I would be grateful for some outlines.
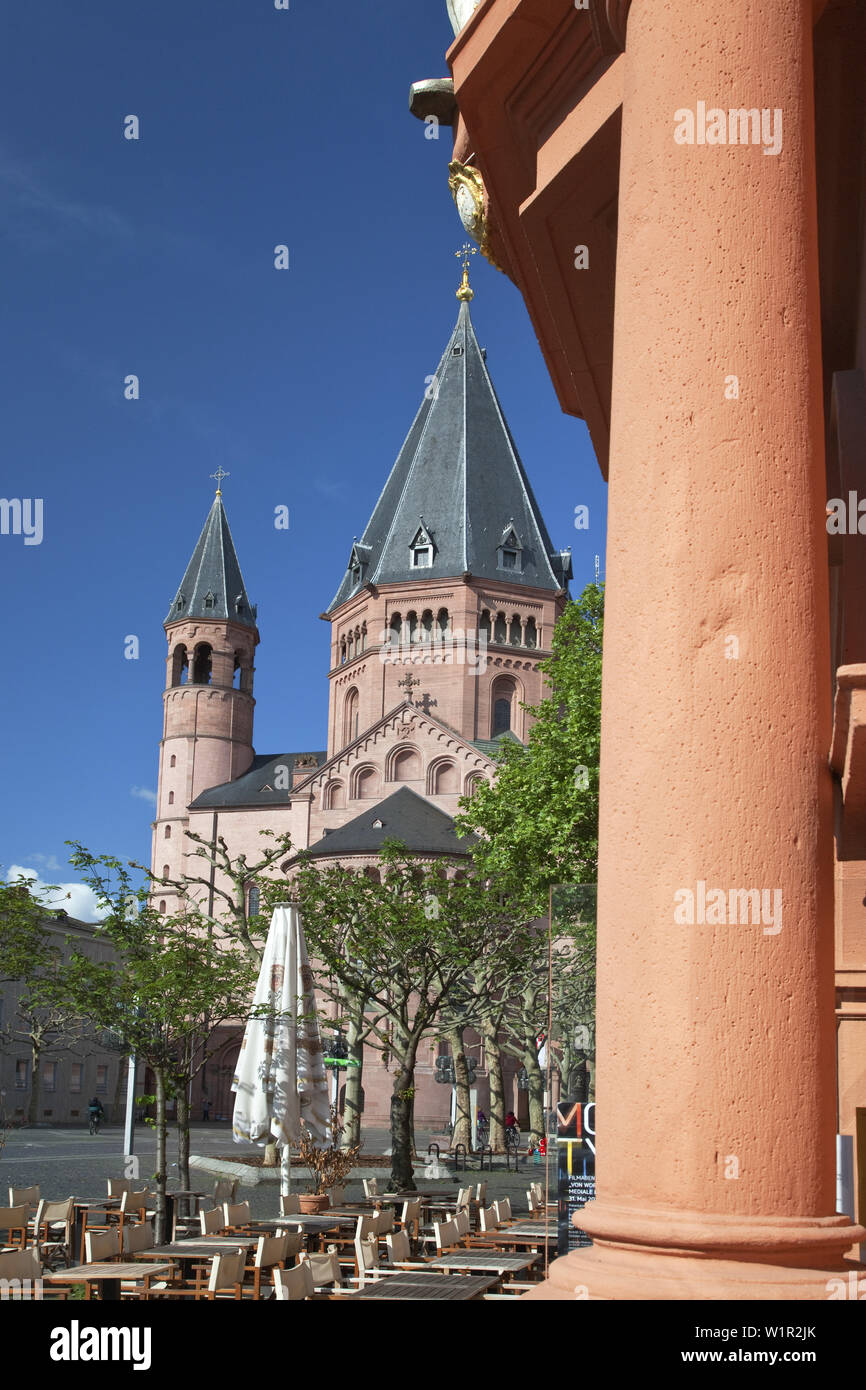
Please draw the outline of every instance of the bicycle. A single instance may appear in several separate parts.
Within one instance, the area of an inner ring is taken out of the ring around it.
[[[506,1149],[519,1150],[520,1142],[521,1138],[520,1131],[516,1126],[508,1126],[505,1131],[505,1139]]]
[[[89,1131],[90,1135],[98,1135],[102,1116],[97,1112],[91,1112],[89,1118]]]
[[[480,1149],[486,1147],[489,1142],[489,1123],[485,1121],[476,1125],[476,1148]]]

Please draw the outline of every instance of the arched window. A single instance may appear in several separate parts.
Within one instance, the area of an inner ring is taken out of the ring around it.
[[[212,649],[209,643],[200,643],[195,650],[193,668],[193,682],[197,684],[210,684],[212,676]]]
[[[437,635],[440,641],[446,638],[450,629],[450,623],[448,610],[443,608],[439,610],[437,617]]]
[[[325,797],[325,808],[331,810],[345,808],[346,802],[344,783],[336,781],[329,784],[326,790]]]
[[[340,644],[340,665],[345,664],[347,655],[345,637]]]
[[[417,642],[419,639],[417,614],[412,610],[406,614],[407,632],[408,640],[410,644]]]
[[[509,639],[511,645],[520,646],[522,643],[521,620],[519,615],[514,614],[511,619]]]
[[[379,790],[379,773],[373,768],[367,767],[359,770],[355,779],[355,795],[357,799],[375,799]]]
[[[360,648],[361,652],[365,652],[367,643],[367,626],[365,621],[361,628],[360,641]]]
[[[165,880],[169,877],[170,871],[170,866],[167,864],[163,864],[162,876]]]
[[[354,635],[350,630],[346,640],[346,648],[347,660],[352,661],[354,654]]]
[[[433,794],[456,794],[459,790],[459,773],[456,765],[450,761],[445,761],[436,765],[433,770],[430,789]]]
[[[402,621],[399,613],[395,613],[391,617],[390,621],[391,639],[392,646],[399,645],[401,636],[402,626]]]
[[[242,689],[242,674],[241,653],[235,651],[234,656],[233,679],[233,688],[238,689]]]
[[[473,773],[467,777],[465,785],[465,795],[471,799],[485,780],[481,774]]]
[[[393,758],[391,769],[391,780],[401,782],[417,780],[421,778],[421,759],[416,749],[405,748],[398,751]]]
[[[505,644],[507,640],[507,627],[506,618],[504,613],[497,613],[494,625],[494,642],[498,644]]]
[[[188,660],[187,649],[185,645],[181,643],[176,646],[173,652],[172,671],[172,685],[175,686],[185,683],[188,675]]]
[[[357,689],[353,687],[346,694],[344,705],[344,719],[343,744],[345,745],[351,742],[358,736],[359,728],[359,698]]]
[[[526,622],[525,633],[525,646],[528,648],[535,648],[538,644],[537,630],[534,618],[530,617]]]
[[[159,904],[159,910],[160,914],[165,914],[167,909],[166,908],[166,900],[161,900]]]
[[[258,885],[254,884],[249,887],[248,894],[248,916],[253,916],[258,915],[260,908],[260,890]]]
[[[422,633],[422,641],[426,643],[431,640],[433,628],[433,615],[431,610],[425,610],[422,615],[421,623]]]
[[[173,768],[176,766],[176,755],[172,754],[170,758],[170,767]]]
[[[164,839],[169,840],[171,837],[171,826],[166,824],[164,832]]]
[[[482,613],[479,625],[479,631],[488,644],[491,637],[491,620],[489,611],[485,609]]]
[[[513,677],[501,676],[496,678],[491,688],[492,715],[491,722],[491,737],[495,737],[507,731],[514,731],[517,714],[517,686]]]
[[[174,804],[174,792],[170,791],[168,795],[168,804],[170,805]]]

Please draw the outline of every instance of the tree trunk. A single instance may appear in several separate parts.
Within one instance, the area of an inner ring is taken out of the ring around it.
[[[538,1055],[533,1040],[525,1047],[523,1062],[529,1078],[528,1094],[530,1139],[538,1141],[544,1136],[544,1075],[538,1063]]]
[[[161,1245],[167,1240],[166,1227],[167,1140],[167,1128],[165,1074],[162,1068],[154,1067],[156,1106],[156,1169],[155,1178],[157,1194],[155,1228],[155,1245]]]
[[[414,1071],[417,1041],[407,1046],[394,1077],[391,1100],[390,1119],[392,1159],[390,1182],[393,1191],[416,1191],[413,1176],[412,1153],[411,1094],[414,1088]]]
[[[190,1153],[190,1112],[188,1096],[188,1079],[182,1079],[178,1090],[176,1122],[177,1130],[178,1177],[180,1189],[189,1191],[190,1187],[189,1157]]]
[[[347,1025],[347,1051],[349,1064],[345,1071],[345,1101],[343,1118],[345,1127],[341,1139],[341,1148],[348,1149],[360,1143],[361,1133],[363,1070],[363,1043],[358,1041],[360,1028],[356,1019],[350,1018]],[[339,1088],[337,1098],[339,1102]]]
[[[468,1153],[471,1145],[472,1133],[471,1100],[463,1036],[465,1030],[461,1027],[448,1028],[446,1036],[450,1046],[454,1063],[456,1097],[455,1102],[455,1120],[452,1138],[452,1146],[459,1144],[465,1145]]]
[[[489,1085],[489,1126],[490,1130],[489,1143],[494,1152],[504,1151],[505,1143],[504,1116],[506,1112],[502,1063],[502,1057],[498,1044],[496,1026],[486,1019],[482,1026],[482,1032]]]
[[[41,1068],[42,1044],[31,1038],[31,1086],[26,1123],[30,1126],[36,1125],[38,1118],[38,1110],[41,1088]]]

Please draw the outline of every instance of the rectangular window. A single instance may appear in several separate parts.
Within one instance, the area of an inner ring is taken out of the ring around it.
[[[432,553],[430,547],[415,549],[413,555],[413,559],[414,567],[431,567],[432,561]]]
[[[26,1090],[28,1086],[29,1070],[29,1059],[16,1059],[15,1082],[15,1088],[19,1090]]]
[[[71,1093],[80,1093],[82,1089],[82,1083],[83,1065],[80,1063],[72,1063],[69,1088]]]
[[[96,1093],[103,1093],[107,1092],[108,1086],[108,1068],[107,1064],[99,1064],[96,1069]]]
[[[54,1061],[46,1061],[43,1067],[43,1090],[46,1092],[54,1092],[56,1085],[57,1063]]]
[[[514,550],[503,549],[502,554],[502,568],[515,569],[517,562],[517,554]]]

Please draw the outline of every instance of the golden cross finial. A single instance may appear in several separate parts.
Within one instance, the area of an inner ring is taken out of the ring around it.
[[[230,472],[223,471],[220,465],[215,473],[211,474],[210,477],[214,478],[217,482],[217,487],[216,496],[220,498],[222,494],[221,487],[221,482],[224,477],[230,476]]]
[[[457,300],[469,302],[474,296],[474,292],[471,288],[469,281],[469,267],[471,255],[477,254],[477,248],[466,242],[454,255],[462,260],[463,270],[463,276],[461,284],[456,293]]]

